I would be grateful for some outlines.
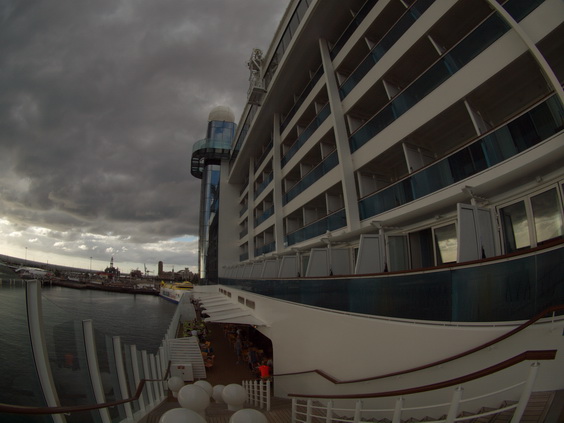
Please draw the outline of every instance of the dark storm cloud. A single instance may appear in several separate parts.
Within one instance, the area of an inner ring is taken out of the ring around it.
[[[7,1],[0,2],[0,196],[0,216],[20,228],[39,226],[62,232],[101,234],[128,237],[136,243],[155,242],[185,235],[197,235],[199,182],[189,174],[189,159],[193,142],[204,137],[207,115],[214,105],[230,105],[238,118],[245,100],[248,74],[245,64],[253,47],[266,49],[287,2],[264,0],[187,0]]]

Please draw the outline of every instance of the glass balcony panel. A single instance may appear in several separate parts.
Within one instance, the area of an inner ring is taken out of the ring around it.
[[[142,354],[140,350],[136,350],[137,360],[139,370],[139,374],[140,380],[146,379],[147,377],[145,374],[142,358]],[[145,407],[149,404],[149,396],[147,386],[149,385],[145,384],[141,396],[143,400],[143,405],[144,403]]]
[[[312,78],[306,86],[298,98],[293,106],[285,117],[281,125],[280,130],[281,132],[284,131],[290,121],[311,91],[315,85],[319,80],[323,74],[323,69],[321,65]]]
[[[334,59],[349,39],[356,29],[364,19],[368,13],[374,6],[379,0],[367,0],[363,6],[353,18],[351,22],[347,27],[343,33],[339,38],[333,47],[330,52],[330,57]]]
[[[117,401],[123,399],[121,393],[114,355],[113,336],[105,334],[102,340],[103,344],[97,341],[98,357],[102,379],[103,387],[106,397],[106,402]],[[110,408],[110,414],[113,422],[118,422],[126,418],[125,410],[123,405],[118,405],[120,406]]]
[[[495,14],[493,14],[473,31],[450,51],[448,55],[458,66],[459,68],[463,67],[509,30],[508,24],[502,18]]]
[[[377,114],[377,119],[373,118],[355,132],[350,138],[350,144],[351,152],[358,150],[363,145],[392,123],[396,119],[392,104],[389,104]]]
[[[321,110],[304,131],[300,135],[281,160],[281,166],[283,167],[288,162],[313,134],[326,119],[330,113],[330,106],[328,102]]]
[[[384,212],[399,206],[408,202],[413,201],[414,195],[412,187],[409,178],[384,189],[375,194],[365,198],[359,201],[359,211],[361,220]]]
[[[503,6],[510,15],[518,22],[525,18],[529,14],[541,4],[545,1],[543,0],[508,0]]]
[[[266,188],[272,182],[273,178],[273,172],[271,172],[262,183],[258,186],[256,191],[254,195],[255,200]]]
[[[338,156],[337,151],[334,151],[322,162],[313,169],[292,187],[288,192],[283,195],[283,205],[285,205],[301,193],[312,185],[319,179],[326,174],[338,164]]]
[[[95,399],[90,379],[84,343],[84,335],[81,322],[75,320],[74,316],[67,310],[58,307],[54,302],[42,301],[43,316],[50,316],[43,320],[44,331],[46,346],[48,351],[55,388],[58,394],[61,406],[85,405],[95,403]],[[98,416],[98,411],[85,412],[71,413],[67,418],[68,423],[90,421]]]
[[[124,344],[122,348],[124,359],[124,364],[126,376],[129,392],[130,397],[134,395],[137,389],[137,384],[135,383],[134,370],[133,359],[131,350],[131,346]],[[139,400],[135,400],[130,403],[132,408],[133,413],[140,411],[140,407]]]
[[[286,235],[285,240],[288,246],[319,236],[329,231],[335,230],[347,226],[345,209],[342,209],[334,213],[300,229],[290,234]]]
[[[391,29],[377,44],[368,55],[341,86],[339,91],[341,99],[344,99],[384,55],[403,35],[413,24],[417,19],[435,0],[421,0],[403,15]]]
[[[271,207],[263,212],[260,216],[255,219],[255,227],[259,226],[260,224],[266,220],[271,216],[274,214],[274,206]]]
[[[261,256],[262,254],[266,254],[271,252],[275,250],[275,242],[271,242],[271,243],[266,244],[259,248],[255,249],[255,257]]]
[[[0,265],[0,318],[2,322],[11,322],[11,325],[4,324],[0,326],[0,403],[23,406],[46,406],[39,379],[35,369],[26,312],[26,283],[20,280],[9,282],[14,278],[14,274],[6,269],[6,274],[2,273],[4,268]],[[41,423],[53,421],[49,416],[25,416],[25,418],[17,421],[25,421]],[[0,421],[10,422],[19,418],[13,414],[0,413]]]
[[[432,66],[386,106],[374,116],[364,125],[351,135],[349,140],[351,151],[355,151],[384,129],[450,77],[453,71],[463,67],[505,33],[508,29],[507,24],[495,14],[481,24],[434,65]]]
[[[488,167],[497,164],[518,153],[518,152],[510,132],[507,126],[505,126],[483,138],[481,142],[482,147],[487,160]]]
[[[445,187],[455,182],[452,172],[451,167],[447,161],[441,161],[426,168],[415,174],[411,178],[411,185],[413,192],[413,197],[414,199],[422,197]]]
[[[359,212],[362,220],[384,212],[462,180],[505,160],[537,144],[562,130],[562,118],[564,111],[556,96],[552,97],[500,128],[447,157],[422,169],[397,183],[360,200],[359,205]]]

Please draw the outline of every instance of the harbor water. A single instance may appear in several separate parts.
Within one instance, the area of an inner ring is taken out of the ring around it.
[[[51,367],[55,377],[64,380],[65,374],[74,375],[75,383],[81,383],[77,376],[80,372],[78,360],[81,354],[81,326],[83,320],[92,320],[101,372],[104,373],[108,355],[108,344],[114,336],[119,336],[123,345],[135,345],[140,352],[144,350],[151,354],[157,353],[177,306],[157,296],[88,290],[80,290],[46,285],[41,288],[43,324]],[[0,402],[6,404],[36,406],[44,402],[39,388],[31,351],[27,319],[25,282],[19,281],[11,282],[4,278],[0,286],[0,371]],[[41,422],[51,420],[40,417],[11,415],[9,421],[20,422]],[[62,388],[70,391],[81,391],[80,387],[73,386],[69,377],[69,385]],[[5,421],[6,415],[0,414],[0,421]]]

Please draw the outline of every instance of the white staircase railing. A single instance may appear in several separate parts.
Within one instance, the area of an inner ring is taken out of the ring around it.
[[[511,423],[519,423],[531,395],[540,364],[536,362],[530,366],[528,378],[521,382],[497,391],[471,398],[462,399],[463,389],[462,385],[457,386],[453,392],[450,402],[416,407],[404,407],[404,397],[400,396],[396,400],[394,408],[384,409],[377,409],[363,408],[363,403],[360,399],[354,400],[354,406],[336,408],[332,399],[323,404],[320,399],[312,398],[292,398],[292,423],[310,423],[314,417],[320,421],[324,418],[326,423],[340,422],[358,423],[362,421],[362,414],[383,417],[393,415],[392,422],[397,423],[409,417],[403,416],[408,412],[414,413],[429,409],[448,408],[447,415],[433,421],[426,421],[426,423],[449,423],[469,421],[509,411],[514,410]],[[521,386],[523,387],[519,401],[509,405],[503,404],[499,408],[489,409],[485,412],[471,413],[466,412],[462,415],[458,413],[464,403],[495,397],[504,392],[512,390]],[[344,415],[353,417],[343,417]]]

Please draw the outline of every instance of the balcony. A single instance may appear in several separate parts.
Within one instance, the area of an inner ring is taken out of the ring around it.
[[[361,221],[430,194],[478,173],[502,162],[528,149],[563,130],[562,116],[564,115],[564,109],[556,96],[553,96],[512,121],[480,138],[464,148],[437,162],[426,167],[404,179],[359,201],[359,210]]]
[[[349,137],[351,153],[357,150],[387,127],[440,85],[482,52],[509,30],[508,25],[497,14],[492,14],[489,18],[476,27],[470,34],[443,56],[377,113],[365,124]]]
[[[331,170],[338,165],[338,156],[336,150],[331,154],[293,186],[283,196],[283,205],[285,205],[321,178]]]
[[[324,234],[328,231],[331,231],[339,229],[347,225],[345,208],[340,210],[301,228],[294,232],[285,236],[285,243],[289,246]]]
[[[288,162],[315,132],[327,118],[331,112],[329,103],[327,103],[320,111],[316,117],[312,120],[308,126],[300,135],[285,155],[281,158],[281,167],[284,167]]]

